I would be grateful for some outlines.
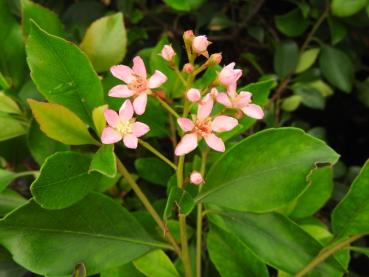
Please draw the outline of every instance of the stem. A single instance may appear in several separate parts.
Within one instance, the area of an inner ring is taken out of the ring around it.
[[[27,171],[23,172],[16,172],[15,175],[16,178],[25,176],[32,175],[36,178],[37,178],[40,173],[40,171]]]
[[[187,86],[187,82],[186,81],[183,77],[176,64],[174,67],[173,65],[173,68],[175,72],[185,87]]]
[[[157,96],[156,99],[159,101],[163,108],[164,108],[171,114],[177,118],[179,118],[179,116],[164,100]]]
[[[162,229],[163,233],[167,235],[167,238],[171,245],[173,246],[174,250],[177,254],[177,255],[181,257],[181,250],[177,243],[175,239],[162,220],[150,202],[142,191],[134,180],[131,175],[123,164],[118,157],[116,157],[117,163],[117,168],[118,170],[127,181],[142,203],[153,218],[161,229]]]
[[[183,171],[185,156],[183,155],[184,156],[180,156],[178,160],[177,171],[177,184],[178,188],[183,189]]]
[[[347,239],[336,244],[330,245],[322,249],[320,252],[308,265],[295,275],[295,277],[300,277],[304,276],[314,269],[317,266],[329,257],[338,251],[344,248],[349,245],[354,241],[362,237],[364,235],[360,234]]]
[[[184,269],[185,275],[187,277],[192,277],[192,272],[190,260],[189,258],[188,243],[186,228],[186,217],[185,215],[180,213],[179,215],[180,231],[181,242],[182,254],[181,252]]]
[[[139,140],[139,144],[141,145],[147,149],[159,158],[170,166],[175,170],[177,170],[177,166],[162,154],[150,144],[149,143],[144,141],[140,139]]]

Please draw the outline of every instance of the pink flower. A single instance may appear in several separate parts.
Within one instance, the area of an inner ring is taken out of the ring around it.
[[[194,88],[192,88],[188,90],[186,94],[187,99],[191,102],[198,102],[201,98],[201,94],[199,90]]]
[[[190,176],[190,181],[192,184],[199,185],[204,183],[203,177],[202,176],[200,172],[194,171],[193,171]]]
[[[162,58],[170,62],[171,61],[175,58],[174,57],[176,54],[171,45],[164,45],[163,49],[161,50],[161,54]]]
[[[246,91],[242,91],[237,95],[236,88],[236,83],[230,85],[228,90],[228,94],[224,93],[219,93],[216,97],[217,102],[221,103],[226,107],[231,108],[238,109],[248,116],[257,119],[261,119],[264,117],[264,113],[262,109],[259,105],[253,104],[251,100],[252,94]]]
[[[130,100],[126,100],[121,107],[119,111],[119,114],[114,111],[109,109],[105,110],[104,115],[107,122],[109,126],[104,129],[101,138],[103,144],[112,144],[117,142],[123,139],[124,145],[128,148],[137,149],[138,138],[146,134],[150,129],[147,125],[141,122],[137,122],[133,116],[133,108],[132,104]]]
[[[156,88],[162,85],[168,78],[161,72],[157,70],[154,73],[148,80],[145,66],[143,60],[137,55],[133,60],[133,67],[131,68],[125,65],[116,65],[111,67],[111,72],[113,76],[127,83],[123,85],[118,85],[112,88],[109,92],[109,96],[121,98],[127,98],[132,96],[134,98],[133,105],[135,113],[139,115],[143,114],[146,108],[147,100],[147,93],[151,93],[151,89]]]
[[[183,71],[189,74],[193,72],[193,68],[192,64],[188,63],[186,63],[183,67]]]
[[[207,51],[207,47],[212,43],[208,41],[206,36],[202,35],[203,36],[196,36],[192,41],[192,51],[197,54],[199,55],[203,55],[208,58],[209,58],[209,55]]]
[[[233,62],[226,66],[219,72],[218,77],[219,82],[223,85],[227,87],[232,84],[237,82],[237,81],[242,75],[242,70],[238,69],[234,69],[235,63]]]
[[[209,147],[220,152],[225,152],[225,147],[224,142],[213,133],[216,132],[223,132],[231,130],[238,125],[237,119],[225,115],[216,116],[213,120],[210,116],[214,104],[212,97],[206,97],[198,106],[197,116],[192,120],[185,118],[178,118],[177,122],[182,130],[186,133],[176,147],[175,153],[178,157],[189,153],[195,149],[198,145],[198,141],[203,138]]]

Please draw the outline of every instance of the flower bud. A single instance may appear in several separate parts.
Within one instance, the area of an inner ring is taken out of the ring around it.
[[[197,36],[193,39],[192,44],[192,48],[193,52],[197,54],[201,54],[207,51],[207,47],[208,47],[210,43],[207,38],[207,37],[203,35],[201,36]]]
[[[215,53],[211,55],[209,59],[212,65],[220,64],[220,63],[222,59],[222,53]]]
[[[192,64],[188,63],[186,63],[183,67],[183,71],[189,74],[193,72],[193,68]]]
[[[194,34],[192,30],[188,30],[183,33],[183,38],[185,42],[188,41],[192,41],[194,37]]]
[[[190,102],[198,102],[201,98],[201,94],[199,90],[194,88],[192,88],[188,90],[186,94],[187,98]]]
[[[171,45],[164,45],[164,46],[161,51],[161,54],[162,58],[168,61],[172,61],[174,57],[176,54]]]
[[[225,86],[228,86],[237,82],[237,80],[241,77],[242,73],[242,70],[238,69],[234,69],[235,63],[233,62],[224,67],[219,73],[218,75],[218,79],[221,84]]]
[[[202,176],[200,172],[194,171],[193,171],[190,176],[190,182],[195,185],[199,185],[204,183],[203,177]]]

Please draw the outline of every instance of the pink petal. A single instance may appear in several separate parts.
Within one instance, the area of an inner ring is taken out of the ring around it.
[[[128,134],[124,136],[123,141],[124,145],[128,148],[132,149],[136,149],[138,144],[138,140],[137,137],[132,134]]]
[[[194,171],[190,174],[190,181],[192,184],[199,185],[203,183],[204,183],[203,177],[202,176],[200,172]]]
[[[190,102],[196,102],[200,100],[201,99],[201,95],[200,90],[199,90],[195,88],[192,88],[188,90],[186,94],[187,98]]]
[[[229,96],[233,97],[237,96],[237,92],[236,91],[237,87],[237,83],[235,82],[231,83],[227,88],[227,92]]]
[[[121,140],[122,139],[122,135],[117,131],[110,127],[105,127],[107,128],[104,128],[102,133],[101,140],[103,144],[112,144],[117,142]]]
[[[195,149],[197,147],[198,143],[196,134],[191,133],[183,136],[181,140],[178,144],[175,149],[175,155],[177,156],[181,156],[189,153]]]
[[[261,107],[255,104],[250,104],[241,110],[250,117],[257,119],[262,119],[264,117],[264,113]]]
[[[144,123],[140,122],[134,122],[132,128],[133,129],[132,131],[133,135],[137,137],[140,137],[144,135],[148,132],[150,131],[150,129],[148,125]]]
[[[122,105],[119,111],[119,117],[123,120],[127,121],[131,119],[133,116],[133,108],[132,104],[130,100],[126,100]]]
[[[198,106],[197,117],[198,119],[203,120],[205,119],[211,114],[213,106],[213,100],[211,96],[210,98],[210,94],[207,94],[205,98],[201,102]]]
[[[125,83],[129,83],[132,82],[135,78],[132,73],[133,73],[132,69],[129,67],[125,65],[115,65],[110,68],[110,70],[113,76],[125,82]]]
[[[108,95],[112,97],[125,98],[129,97],[133,95],[133,91],[129,90],[127,85],[116,85],[118,86],[115,86],[109,91]]]
[[[180,127],[184,132],[188,132],[192,130],[194,128],[194,124],[190,119],[186,118],[178,118],[177,121]]]
[[[249,92],[245,91],[241,91],[239,95],[237,96],[236,101],[236,105],[238,108],[242,108],[248,105],[251,101],[252,94]]]
[[[133,104],[134,110],[137,115],[142,115],[145,111],[147,103],[147,94],[145,93],[141,93],[138,97],[137,96],[133,102]]]
[[[118,114],[114,111],[110,109],[106,109],[104,112],[104,115],[107,122],[110,126],[114,127],[118,124],[119,120],[119,118]]]
[[[153,75],[149,78],[148,83],[149,88],[153,89],[154,88],[160,87],[165,81],[166,83],[167,77],[163,73],[157,70],[156,70]]]
[[[215,134],[211,133],[206,136],[205,139],[206,142],[209,147],[216,151],[223,152],[225,151],[225,146],[223,141],[218,137]]]
[[[133,66],[132,68],[134,73],[139,76],[146,79],[147,75],[145,66],[143,61],[141,57],[137,56],[133,59]]]
[[[213,131],[218,132],[222,132],[229,131],[236,127],[238,124],[238,120],[232,117],[223,115],[221,115],[216,117],[215,117],[211,124],[211,127]]]
[[[231,100],[230,100],[228,95],[225,93],[218,93],[218,95],[216,97],[217,102],[218,102],[226,107],[231,107],[232,105],[232,104]]]

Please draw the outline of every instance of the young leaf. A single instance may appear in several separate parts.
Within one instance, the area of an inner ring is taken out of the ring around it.
[[[43,209],[33,200],[9,214],[0,222],[0,241],[11,253],[16,262],[34,273],[51,276],[71,275],[75,265],[83,261],[86,267],[88,275],[92,275],[104,270],[122,265],[131,261],[151,250],[166,245],[154,241],[127,210],[111,199],[100,194],[91,193],[85,199],[70,207],[62,210],[49,210]]]
[[[339,204],[334,208],[332,215],[332,225],[333,233],[339,238],[369,232],[369,204],[368,200],[369,194],[369,159],[364,165],[359,174],[352,184],[349,191]]]
[[[135,160],[135,167],[137,171],[139,176],[145,180],[154,184],[165,186],[167,183],[170,177],[173,173],[173,169],[168,165],[164,162],[157,158],[152,157],[148,158],[140,158]]]
[[[0,92],[0,112],[8,113],[21,114],[21,111],[17,103],[10,97],[6,95],[2,92]]]
[[[344,92],[349,93],[352,88],[352,84],[354,77],[354,71],[352,62],[348,56],[342,51],[335,48],[329,46],[325,46],[322,50],[320,57],[320,68],[324,77],[333,85]]]
[[[256,214],[243,212],[229,211],[213,211],[209,213],[209,217],[212,222],[224,230],[234,235],[261,259],[268,264],[278,269],[286,272],[290,274],[294,274],[298,272],[303,268],[318,254],[322,247],[318,242],[304,231],[297,225],[282,215],[275,213]],[[333,258],[330,258],[315,268],[314,273],[320,273],[320,276],[335,276],[343,270],[342,266]]]
[[[124,24],[122,13],[118,13],[103,17],[93,22],[87,30],[81,43],[80,47],[89,57],[97,72],[102,72],[108,70],[113,65],[120,63],[123,59],[126,53],[127,41],[126,30]]]
[[[206,178],[206,182],[200,195],[196,197],[196,201],[202,201],[237,210],[259,212],[265,212],[274,210],[289,203],[304,191],[308,184],[306,178],[316,163],[335,163],[339,156],[322,141],[304,133],[302,130],[294,128],[277,128],[264,130],[243,140],[230,149],[213,164]]]
[[[40,5],[29,0],[21,0],[22,9],[22,13],[23,31],[27,37],[29,33],[31,28],[31,19],[37,23],[40,27],[48,33],[53,35],[60,36],[64,36],[65,34],[63,25],[58,17],[56,13]]]
[[[91,163],[89,169],[89,173],[96,171],[108,177],[109,177],[113,178],[117,173],[116,162],[116,158],[114,152],[114,146],[115,145],[112,144],[108,145],[102,145],[99,149],[94,155]]]
[[[31,191],[35,201],[45,208],[50,209],[61,209],[71,205],[85,197],[90,191],[96,190],[105,185],[104,183],[110,180],[115,181],[96,172],[88,173],[91,162],[91,157],[92,156],[76,152],[71,152],[59,152],[49,157],[42,166],[38,178],[31,184]]]
[[[339,17],[347,17],[355,14],[365,7],[367,3],[367,0],[349,0],[351,1],[343,0],[333,0],[331,4],[331,7],[333,15],[335,15]]]
[[[75,45],[65,40],[47,33],[34,23],[32,23],[31,30],[26,46],[28,63],[31,70],[31,76],[38,89],[48,101],[63,105],[72,111],[86,123],[92,126],[91,114],[93,109],[98,106],[103,105],[103,93],[101,83],[90,62],[84,53]]]
[[[178,277],[180,276],[175,267],[163,250],[154,250],[137,259],[133,261],[134,266],[146,276],[155,277]]]
[[[299,60],[295,70],[295,73],[300,73],[306,70],[312,66],[316,60],[320,51],[320,48],[311,48],[311,49],[304,51],[300,57],[299,56]]]
[[[298,61],[298,49],[297,44],[293,41],[287,41],[277,45],[274,56],[274,68],[277,74],[280,78],[284,78],[294,71],[297,65]]]
[[[58,104],[40,102],[30,99],[29,98],[28,102],[32,110],[32,112],[41,129],[45,134],[51,138],[61,142],[65,144],[73,145],[96,144],[96,140],[89,134],[86,124],[72,112],[63,106]]]
[[[222,277],[244,276],[257,277],[268,277],[269,275],[266,265],[262,262],[241,242],[233,235],[213,225],[212,224],[210,230],[206,236],[206,243],[210,259],[213,263]]]

